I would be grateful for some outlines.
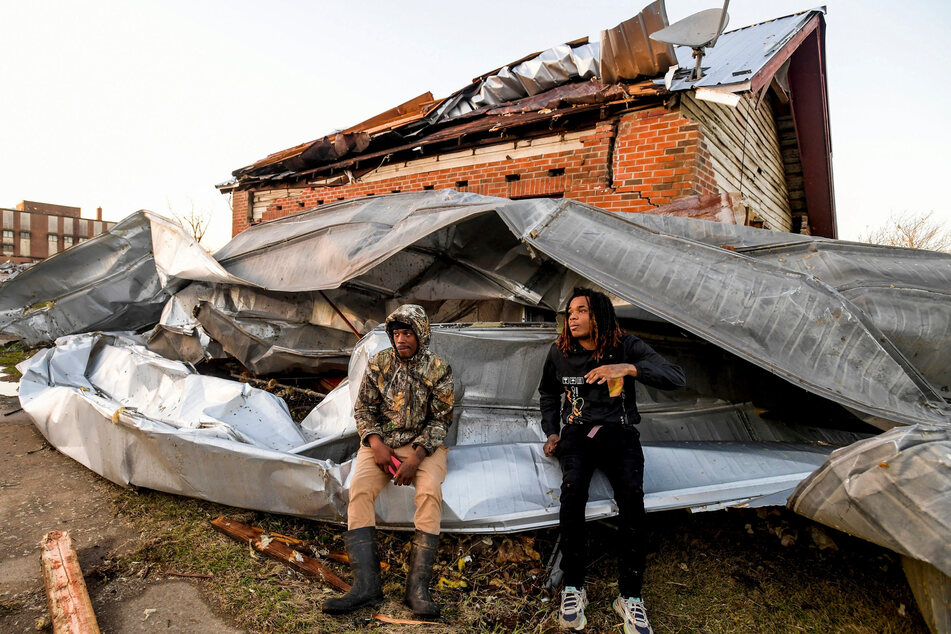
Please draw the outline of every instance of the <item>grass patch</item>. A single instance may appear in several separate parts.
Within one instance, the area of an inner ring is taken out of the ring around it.
[[[0,368],[5,376],[15,380],[19,380],[21,375],[15,366],[19,363],[33,356],[37,351],[37,349],[25,350],[21,341],[14,341],[0,346]]]
[[[887,550],[815,524],[784,509],[754,511],[741,509],[692,515],[682,511],[649,514],[651,548],[644,594],[652,624],[657,632],[927,632],[902,573],[899,558]],[[216,610],[251,632],[398,632],[407,628],[374,622],[368,608],[340,618],[321,614],[319,604],[338,593],[285,567],[214,531],[208,521],[220,515],[311,542],[316,549],[343,549],[343,529],[293,517],[248,511],[145,490],[121,490],[116,499],[117,511],[141,532],[141,548],[97,571],[101,577],[158,575],[167,572],[211,574],[214,578],[196,582]],[[442,625],[426,627],[424,632],[559,632],[555,614],[559,599],[545,591],[545,564],[555,544],[556,530],[550,529],[509,536],[443,535],[435,577],[466,582],[467,588],[433,592],[443,609]],[[620,632],[619,623],[610,605],[617,593],[615,559],[606,552],[616,532],[609,522],[590,524],[592,563],[589,569],[589,631]],[[409,533],[380,532],[381,558],[392,566],[382,577],[387,601],[378,611],[391,617],[412,618],[402,601]],[[813,537],[818,530],[838,546],[821,551]],[[332,564],[342,579],[352,578],[348,567]]]

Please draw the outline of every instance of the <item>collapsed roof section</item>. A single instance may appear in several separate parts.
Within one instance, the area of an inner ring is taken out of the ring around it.
[[[783,503],[794,484],[807,477],[794,502],[799,511],[947,569],[942,549],[951,533],[951,511],[937,500],[951,487],[942,461],[947,437],[951,327],[951,255],[933,252],[847,243],[672,216],[612,213],[568,200],[507,200],[443,190],[349,201],[251,228],[211,258],[165,219],[140,212],[100,238],[51,258],[0,287],[0,303],[27,296],[43,307],[3,323],[8,331],[26,328],[50,338],[100,327],[102,293],[108,293],[114,328],[137,327],[136,304],[154,305],[155,292],[139,300],[141,287],[175,295],[166,307],[167,343],[190,329],[197,339],[191,350],[205,355],[210,334],[248,366],[301,363],[310,353],[350,357],[350,378],[361,376],[361,363],[385,338],[374,326],[396,302],[423,301],[440,322],[516,307],[550,316],[578,281],[606,289],[619,298],[619,311],[673,324],[714,346],[670,328],[652,344],[688,368],[691,390],[670,398],[645,392],[637,396],[644,405],[648,503],[654,508],[717,508],[725,505]],[[209,384],[186,365],[154,354],[129,337],[91,334],[67,338],[22,366],[21,401],[50,442],[110,479],[227,503],[341,522],[345,506],[346,465],[356,441],[346,384],[333,393],[296,429],[274,403],[230,382]],[[467,532],[514,530],[555,524],[557,466],[542,455],[534,392],[543,354],[556,332],[550,326],[523,324],[513,327],[437,327],[433,346],[458,366],[459,409],[448,483],[446,527]],[[838,403],[881,429],[909,423],[899,431],[844,449],[808,478],[832,448],[859,440]],[[408,503],[394,489],[382,518],[388,526],[409,526]],[[604,517],[616,511],[607,488],[596,485],[588,517]],[[916,503],[929,514],[928,535],[904,530]],[[751,398],[781,398],[761,417]],[[817,418],[795,409],[809,398],[818,403]],[[280,426],[280,434],[262,433],[261,420]],[[151,263],[151,277],[143,276],[136,262]],[[283,315],[290,325],[268,323]],[[471,481],[488,483],[473,492]],[[349,355],[359,333],[366,335]]]
[[[279,186],[330,186],[347,184],[387,162],[395,162],[497,142],[502,138],[523,138],[582,128],[612,114],[657,104],[679,93],[745,93],[760,98],[770,86],[790,102],[803,164],[805,193],[816,235],[836,236],[827,99],[825,91],[824,10],[808,11],[724,33],[704,57],[704,76],[690,81],[690,47],[675,47],[650,40],[647,35],[668,25],[662,2],[653,2],[632,19],[603,32],[602,41],[590,43],[585,38],[530,55],[474,79],[470,85],[439,101],[428,92],[341,132],[284,150],[233,172],[233,179],[218,186],[222,191]]]
[[[114,313],[139,305],[141,288],[160,288],[190,280],[250,289],[240,301],[233,290],[212,292],[198,315],[209,323],[219,314],[268,320],[284,309],[246,310],[241,302],[262,302],[265,293],[306,293],[308,305],[296,322],[362,335],[398,302],[421,301],[438,321],[473,320],[483,302],[498,302],[495,318],[504,318],[507,305],[557,311],[570,288],[581,279],[597,284],[631,305],[678,326],[809,391],[854,409],[877,425],[946,421],[949,373],[951,257],[940,253],[845,243],[676,217],[612,213],[568,200],[537,199],[516,201],[448,191],[403,194],[343,202],[254,227],[236,237],[214,257],[188,250],[186,241],[155,216],[141,215],[126,222],[140,227],[138,252],[127,247],[124,258],[151,259],[162,280],[139,280],[123,267],[100,271],[98,279],[88,278],[85,267],[62,268],[56,257],[7,283],[0,298],[28,295],[44,308],[6,321],[5,328],[42,328],[46,339],[99,326],[101,279],[110,278]],[[284,349],[300,347],[300,331],[272,329],[269,344]],[[114,251],[111,241],[84,243],[86,257]],[[323,351],[341,353],[341,337],[327,335],[313,339],[330,343]],[[270,355],[248,342],[231,346],[262,358]],[[42,276],[46,267],[57,268],[56,278]],[[37,315],[62,315],[41,322]],[[195,315],[195,303],[183,313]]]
[[[200,375],[186,365],[149,352],[141,339],[124,335],[95,333],[66,337],[22,364],[21,403],[53,445],[109,480],[236,506],[340,523],[346,520],[348,478],[359,443],[350,400],[351,383],[340,386],[298,426],[291,419],[282,400],[248,385]],[[457,405],[450,437],[449,467],[443,489],[443,531],[472,533],[508,532],[557,525],[560,472],[556,459],[544,456],[536,389],[545,355],[556,334],[550,324],[499,326],[435,326],[432,348],[454,365],[457,385]],[[833,447],[860,439],[861,435],[760,419],[749,403],[730,403],[685,392],[672,397],[639,390],[645,448],[645,502],[649,510],[688,508],[703,510],[736,504],[774,503],[823,462]],[[378,504],[378,526],[412,530],[412,491],[404,487],[385,487]],[[607,518],[618,513],[607,480],[600,473],[593,479],[586,518]],[[369,355],[389,344],[381,327],[368,335],[358,347],[349,376],[359,378]],[[684,470],[685,458],[698,468]]]

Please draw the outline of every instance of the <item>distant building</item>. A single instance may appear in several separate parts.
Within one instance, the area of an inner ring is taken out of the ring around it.
[[[117,223],[103,221],[101,208],[97,209],[97,219],[80,218],[81,208],[22,200],[14,209],[2,208],[2,256],[0,260],[16,263],[35,262],[56,254],[72,246],[83,242],[110,229]]]

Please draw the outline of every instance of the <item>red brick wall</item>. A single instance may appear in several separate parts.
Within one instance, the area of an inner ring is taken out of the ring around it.
[[[236,235],[248,227],[250,214],[249,205],[249,192],[245,190],[243,191],[234,191],[232,197],[232,211],[233,217],[232,236]]]
[[[57,238],[57,253],[67,249],[65,236],[73,237],[73,245],[78,244],[81,238],[90,239],[100,234],[95,232],[95,220],[72,216],[67,217],[59,215],[30,212],[29,216],[19,210],[0,209],[0,211],[13,211],[14,255],[0,255],[0,261],[8,259],[16,263],[35,261],[49,257],[49,243],[48,239],[50,218],[54,219]],[[28,257],[21,250],[21,235],[24,231],[30,233],[30,249]],[[106,232],[118,223],[110,221],[99,221],[100,233]],[[71,230],[66,231],[66,220],[71,220]],[[80,225],[85,222],[85,229]]]
[[[513,198],[551,196],[562,196],[610,210],[645,212],[681,197],[718,192],[698,125],[678,113],[657,107],[631,113],[600,123],[581,139],[581,149],[396,177],[389,179],[343,186],[306,188],[301,195],[272,201],[262,217],[266,221],[339,200],[399,192],[452,188],[486,195]],[[249,207],[247,191],[235,191],[233,201],[233,236],[248,226]]]
[[[51,215],[56,215],[79,218],[81,214],[80,207],[76,207],[53,204],[30,201],[22,201],[15,206],[17,210],[35,213]]]

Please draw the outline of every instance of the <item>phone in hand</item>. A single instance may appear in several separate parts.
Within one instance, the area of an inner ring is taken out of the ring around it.
[[[395,476],[402,463],[396,456],[391,455],[390,458],[392,465],[387,467],[388,471],[394,476]]]

